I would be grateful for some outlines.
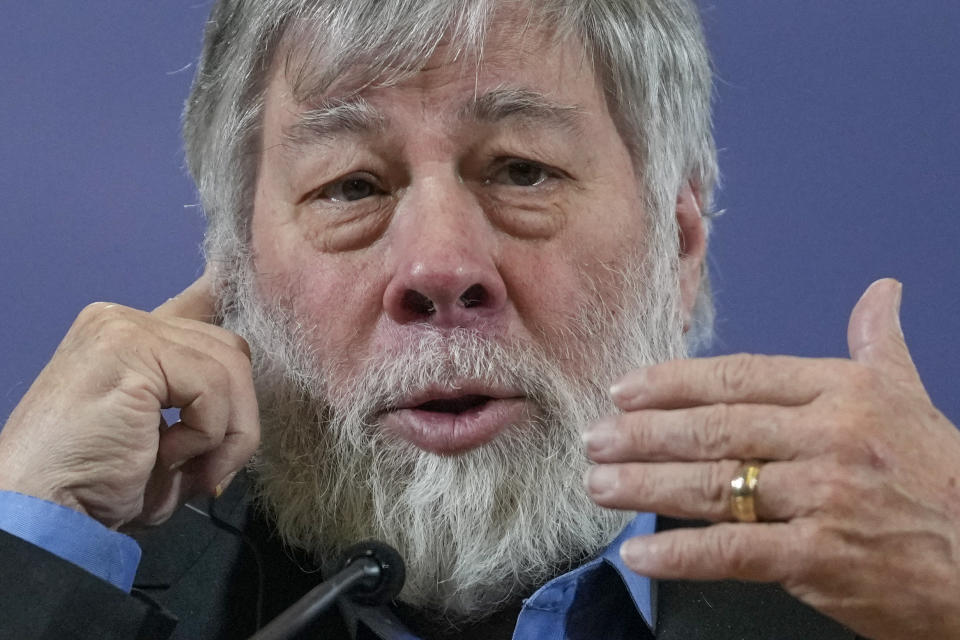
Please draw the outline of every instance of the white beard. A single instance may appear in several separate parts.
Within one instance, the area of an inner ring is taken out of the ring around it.
[[[244,336],[252,347],[262,426],[262,445],[254,464],[259,499],[287,544],[310,551],[321,561],[336,558],[342,549],[363,539],[378,538],[397,548],[407,564],[407,580],[399,599],[453,621],[481,617],[528,593],[568,567],[603,549],[634,514],[600,508],[587,497],[581,479],[589,464],[582,450],[581,429],[615,410],[606,392],[609,384],[629,369],[684,355],[683,332],[678,308],[675,263],[667,249],[630,269],[607,272],[621,294],[616,301],[594,299],[574,310],[565,329],[540,337],[543,345],[498,343],[470,330],[439,331],[424,327],[420,344],[370,358],[348,379],[308,347],[314,327],[305,319],[294,318],[287,303],[259,303],[251,260],[241,261],[240,271],[226,285],[224,326]],[[464,378],[498,383],[525,393],[534,409],[522,423],[510,425],[490,443],[456,456],[430,454],[385,433],[376,422],[379,412],[414,391]]]

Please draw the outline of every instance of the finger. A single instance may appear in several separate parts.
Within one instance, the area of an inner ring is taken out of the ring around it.
[[[207,323],[213,323],[216,315],[216,299],[213,292],[213,275],[211,270],[207,269],[199,278],[179,294],[154,309],[153,314],[162,317],[176,317],[185,318]]]
[[[257,416],[256,398],[253,386],[249,344],[243,338],[232,332],[217,326],[180,318],[169,318],[159,329],[160,335],[172,342],[190,347],[215,359],[226,367],[231,380],[230,405],[238,410],[231,417],[231,423],[248,422]]]
[[[803,541],[807,538],[803,524],[771,523],[739,524],[719,524],[703,528],[677,529],[625,541],[620,550],[621,557],[630,569],[648,577],[662,579],[709,580],[732,579],[763,582],[783,582],[793,575],[801,575],[808,560],[803,552]]]
[[[191,328],[165,327],[165,334],[170,338],[208,355],[221,365],[227,376],[228,388],[220,391],[229,402],[229,414],[224,428],[220,433],[215,446],[209,446],[205,439],[213,434],[204,429],[194,429],[190,407],[181,412],[181,424],[174,425],[168,431],[168,438],[173,438],[163,451],[165,461],[168,456],[173,457],[171,464],[178,466],[193,458],[186,469],[192,477],[194,486],[205,488],[209,493],[217,493],[225,478],[242,467],[253,454],[259,442],[259,416],[249,357],[224,340],[233,334],[208,325],[206,331],[213,335],[195,329],[202,325],[193,322]]]
[[[587,455],[596,462],[688,461],[734,459],[792,459],[803,453],[819,452],[823,440],[816,431],[801,426],[807,423],[801,409],[757,404],[717,404],[677,410],[640,410],[609,417],[591,426],[583,435]]]
[[[851,365],[850,361],[759,355],[740,354],[720,357],[672,361],[647,367],[630,373],[615,384],[610,391],[616,406],[625,411],[648,408],[673,409],[716,403],[761,403],[794,406],[809,403],[827,388],[840,381]]]
[[[730,504],[731,494],[731,482],[742,464],[738,459],[704,463],[634,463],[597,465],[588,470],[584,480],[588,494],[598,505],[610,508],[658,513],[672,517],[702,519],[716,522],[733,520]],[[754,496],[754,506],[758,519],[769,522],[801,517],[813,511],[816,505],[807,502],[817,499],[813,493],[796,491],[798,470],[795,464],[774,462],[762,465]]]
[[[259,440],[259,423],[257,402],[253,384],[249,347],[243,338],[219,327],[192,320],[174,317],[165,318],[163,322],[157,322],[155,317],[136,310],[125,310],[126,318],[163,339],[162,346],[157,348],[159,369],[164,375],[175,374],[167,383],[175,380],[188,385],[184,390],[195,393],[202,385],[204,375],[213,384],[221,382],[219,374],[226,371],[227,384],[216,396],[227,404],[229,413],[225,428],[219,431],[219,439],[230,438],[223,456],[212,457],[211,469],[201,475],[222,473],[215,479],[203,478],[212,493],[222,476],[243,465],[250,454],[241,459],[235,459],[245,451],[255,449]],[[184,425],[177,424],[160,432],[168,436],[160,452],[160,461],[168,467],[183,465],[189,458],[207,453],[205,440],[214,433],[198,429],[192,421]],[[165,400],[166,406],[182,407],[189,401],[171,396]],[[187,374],[196,373],[191,367],[205,371],[200,381]],[[219,427],[221,422],[219,418],[210,423]],[[188,412],[181,412],[181,418],[187,419]],[[179,390],[168,388],[168,394]],[[230,466],[234,469],[223,470],[224,466]],[[163,353],[170,362],[164,362]],[[210,400],[197,400],[201,404]],[[198,407],[186,407],[193,411]]]
[[[158,465],[153,471],[144,490],[143,504],[141,512],[136,518],[122,528],[128,531],[135,531],[144,527],[153,527],[165,522],[193,492],[187,483],[189,479],[180,471],[163,468]]]
[[[226,434],[220,445],[215,449],[187,463],[183,468],[192,478],[194,487],[216,497],[220,496],[236,475],[249,461],[256,450],[259,439],[259,433],[235,432]]]
[[[848,342],[851,358],[856,361],[877,368],[902,381],[921,386],[920,378],[907,347],[900,323],[899,314],[902,291],[902,285],[895,280],[889,278],[876,281],[870,285],[853,309],[848,326]]]
[[[227,430],[231,415],[230,400],[230,373],[222,363],[207,353],[176,342],[167,342],[157,356],[165,379],[167,397],[162,400],[164,405],[180,409],[180,421],[161,432],[157,458],[160,466],[169,470],[175,470],[192,458],[207,452],[219,444]]]
[[[170,325],[188,331],[194,331],[199,332],[219,341],[230,348],[235,349],[243,354],[249,360],[251,356],[249,344],[244,338],[233,332],[215,325],[177,317],[169,317],[164,320]]]

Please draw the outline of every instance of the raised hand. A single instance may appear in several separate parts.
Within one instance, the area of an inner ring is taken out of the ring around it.
[[[909,355],[898,320],[900,285],[892,280],[874,282],[854,308],[847,333],[852,360],[826,360],[741,355],[664,363],[627,375],[613,390],[614,401],[624,413],[594,426],[585,435],[587,454],[599,464],[588,473],[586,484],[594,500],[603,506],[709,520],[718,523],[702,529],[682,529],[630,540],[620,549],[626,564],[639,573],[665,579],[736,579],[778,582],[798,598],[866,636],[873,638],[960,638],[960,432],[931,404]],[[732,522],[731,482],[745,460],[762,461],[753,501],[758,523]]]
[[[113,529],[128,524],[155,524],[167,519],[182,502],[197,493],[219,493],[254,452],[259,440],[259,419],[249,360],[249,348],[242,338],[212,324],[215,304],[208,272],[179,295],[149,313],[113,304],[95,303],[83,309],[52,358],[15,409],[0,434],[0,489],[11,490],[53,501],[88,514]],[[168,427],[162,420],[161,409],[179,407],[181,420]]]

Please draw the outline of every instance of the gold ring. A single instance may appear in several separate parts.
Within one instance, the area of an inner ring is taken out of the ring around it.
[[[757,518],[755,510],[755,497],[757,490],[759,473],[762,463],[756,459],[742,462],[736,474],[730,482],[731,491],[730,502],[731,513],[738,522],[756,522]]]

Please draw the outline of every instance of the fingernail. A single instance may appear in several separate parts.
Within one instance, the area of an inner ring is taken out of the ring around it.
[[[608,466],[595,466],[587,471],[584,481],[588,492],[596,496],[602,496],[615,490],[618,480],[618,475],[616,469]]]
[[[651,558],[652,545],[642,538],[631,538],[624,542],[620,548],[620,556],[622,560],[634,570],[640,570],[647,566]]]
[[[605,418],[591,425],[582,435],[582,440],[588,453],[600,453],[610,448],[614,445],[617,434],[616,429],[616,422],[614,418]]]
[[[236,471],[229,473],[216,487],[215,492],[215,498],[219,498],[223,493],[232,481],[238,472]]]
[[[632,372],[618,381],[610,387],[609,391],[612,399],[618,405],[622,402],[635,399],[641,394],[646,385],[646,373],[644,369],[640,369]]]

